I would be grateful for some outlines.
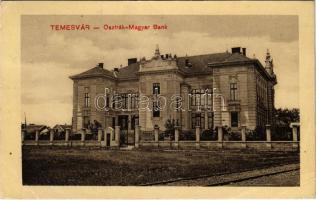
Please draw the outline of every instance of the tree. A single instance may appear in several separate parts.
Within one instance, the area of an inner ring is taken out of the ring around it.
[[[276,122],[276,126],[287,126],[289,127],[291,122],[299,122],[300,120],[300,113],[298,108],[294,108],[292,109],[284,108],[286,109],[278,108],[280,109],[276,109],[275,116]]]
[[[165,131],[166,135],[170,135],[174,132],[175,128],[175,125],[174,120],[168,119],[167,120],[164,125],[166,130]]]
[[[290,125],[291,122],[299,122],[300,118],[300,113],[298,108],[289,109],[285,108],[285,109],[280,108],[276,110],[275,115],[275,120],[276,124],[275,129],[275,134],[272,135],[272,139],[275,140],[292,140],[292,135]]]

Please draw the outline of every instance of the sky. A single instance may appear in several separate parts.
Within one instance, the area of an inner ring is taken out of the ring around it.
[[[96,66],[98,62],[103,62],[105,68],[110,70],[121,65],[126,66],[128,58],[152,57],[157,43],[162,54],[170,53],[179,56],[226,52],[237,46],[247,48],[247,56],[251,58],[255,57],[259,59],[263,65],[267,49],[269,49],[274,61],[274,71],[277,76],[278,83],[275,88],[276,93],[275,102],[276,108],[299,108],[299,98],[298,93],[299,85],[298,16],[253,16],[249,15],[237,16],[214,16],[210,15],[204,16],[154,16],[111,16],[107,15],[99,16],[77,16],[23,15],[21,23],[22,108],[21,119],[23,121],[26,114],[28,123],[45,124],[51,126],[58,124],[71,123],[72,113],[72,81],[69,76],[80,73]],[[166,30],[156,30],[136,31],[126,30],[106,31],[102,28],[104,24],[113,25],[127,25],[131,24],[140,25],[168,25]],[[51,25],[73,25],[87,24],[100,27],[100,29],[61,31],[52,30]]]

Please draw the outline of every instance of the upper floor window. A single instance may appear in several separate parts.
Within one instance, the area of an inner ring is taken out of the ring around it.
[[[90,107],[90,99],[89,88],[87,87],[85,87],[84,100],[84,106],[86,107]]]
[[[85,93],[85,107],[89,107],[90,105],[90,98],[89,93]]]
[[[131,109],[137,109],[138,107],[138,94],[132,94],[130,95]]]
[[[230,99],[233,100],[237,100],[237,83],[230,83]]]
[[[202,89],[193,89],[191,92],[191,106],[202,106],[206,105],[208,106],[212,106],[212,95],[211,90],[207,89],[206,90]]]
[[[153,83],[153,94],[160,94],[160,83]]]
[[[138,94],[131,94],[125,93],[121,93],[119,94],[115,94],[113,98],[112,107],[115,109],[136,109],[138,106]]]

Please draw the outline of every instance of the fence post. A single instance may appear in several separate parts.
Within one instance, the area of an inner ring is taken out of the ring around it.
[[[115,126],[115,138],[116,144],[119,148],[120,144],[120,126]]]
[[[175,147],[178,148],[179,146],[179,126],[176,126],[175,129]]]
[[[98,128],[98,141],[101,145],[102,135],[102,128]]]
[[[65,137],[65,145],[68,146],[69,140],[70,128],[66,128]]]
[[[140,127],[141,126],[137,125],[135,127],[135,148],[139,148],[139,137]]]
[[[39,137],[39,131],[37,130],[36,129],[35,138],[36,145],[38,145]]]
[[[218,147],[222,148],[223,146],[223,133],[222,126],[218,126]]]
[[[272,147],[271,140],[271,126],[272,125],[268,124],[266,126],[266,143],[267,141],[266,145],[269,149],[270,148]]]
[[[200,147],[200,135],[201,131],[200,126],[196,126],[196,132],[195,130],[196,134],[196,148],[199,149]]]
[[[154,128],[154,140],[158,148],[159,144],[159,126],[155,125]]]
[[[293,146],[294,148],[298,148],[298,142],[297,144],[298,140],[298,126],[300,125],[295,124],[291,124],[292,128],[293,142]]]
[[[68,142],[69,140],[70,129],[68,128],[67,127],[65,134],[65,142]]]
[[[108,129],[104,128],[103,130],[104,132],[103,133],[104,139],[103,137],[103,142],[101,142],[101,146],[104,147],[102,146],[106,146],[107,142],[107,131],[106,130]],[[110,141],[110,145],[111,143],[112,135],[111,134]]]
[[[218,126],[217,129],[217,147],[222,148],[223,148],[223,127],[222,126]]]
[[[293,141],[296,142],[298,141],[297,126],[293,126],[292,131],[293,137]]]
[[[242,125],[241,135],[242,141],[242,147],[244,148],[248,147],[246,145],[246,126],[244,125]]]
[[[54,131],[52,128],[50,131],[50,145],[53,145],[54,135]]]
[[[81,131],[81,145],[84,146],[85,140],[86,129],[83,129],[82,133]]]

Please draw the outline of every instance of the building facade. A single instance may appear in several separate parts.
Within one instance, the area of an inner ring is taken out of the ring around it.
[[[135,58],[129,59],[126,67],[115,68],[111,71],[104,68],[102,63],[87,71],[70,77],[73,81],[73,113],[72,128],[74,132],[78,132],[97,120],[104,128],[118,126],[123,130],[134,130],[136,125],[140,125],[141,130],[148,131],[153,130],[156,125],[164,131],[166,121],[171,120],[185,131],[200,126],[202,130],[213,129],[219,126],[227,126],[239,131],[241,126],[245,126],[253,131],[256,127],[264,127],[267,123],[273,126],[274,98],[274,87],[277,83],[273,68],[273,61],[268,51],[264,67],[258,59],[254,59],[246,57],[246,48],[235,47],[229,52],[192,56],[179,57],[169,54],[161,55],[158,46],[151,60],[144,58],[139,60]]]

